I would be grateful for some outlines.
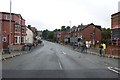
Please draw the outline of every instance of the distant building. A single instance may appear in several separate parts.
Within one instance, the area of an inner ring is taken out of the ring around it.
[[[85,25],[78,25],[80,26],[72,29],[71,28],[70,36],[71,34],[70,41],[71,42],[86,42],[86,45],[87,43],[90,47],[91,44],[94,45],[97,43],[101,42],[101,26],[97,25],[94,25],[92,22],[91,24]]]
[[[90,24],[89,24],[83,28],[81,32],[82,32],[82,39],[83,39],[87,42],[94,44],[98,42],[98,44],[101,40],[101,26],[97,25],[95,25],[92,23]]]
[[[26,33],[27,33],[26,38],[26,43],[29,44],[33,44],[33,40],[34,42],[33,37],[34,35],[30,28],[27,28]]]
[[[42,31],[37,31],[37,36],[42,37]]]
[[[10,13],[6,12],[0,12],[0,21],[2,24],[1,23],[2,28],[3,40],[3,48],[8,48],[9,44],[13,45],[12,46],[13,51],[14,50],[19,49],[23,46],[22,45],[26,44],[25,43],[26,30],[25,21],[20,14],[12,13],[11,14],[11,19],[10,17]],[[10,32],[10,18],[11,20],[11,35]],[[12,42],[9,42],[10,41]]]
[[[60,42],[70,43],[79,42],[83,42],[83,41],[89,44],[89,45],[93,44],[94,45],[97,43],[101,42],[101,26],[97,25],[94,25],[92,22],[91,24],[85,25],[80,25],[79,27],[75,27],[75,26],[70,29],[71,30],[65,31],[61,31],[57,33],[57,41]]]
[[[65,36],[65,32],[63,31],[59,31],[61,32],[57,32],[57,42],[62,43],[60,42],[64,42]]]
[[[111,15],[111,21],[112,35],[112,40],[113,44],[118,45],[120,45],[120,12],[118,12]]]

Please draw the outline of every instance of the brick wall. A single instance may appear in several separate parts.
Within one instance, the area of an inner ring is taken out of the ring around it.
[[[22,49],[22,45],[12,45],[11,48],[13,51],[18,51]]]
[[[10,22],[9,21],[5,21],[5,19],[2,23],[2,26],[3,30],[2,28],[4,37],[6,37],[7,41],[6,42],[3,46],[4,48],[8,48],[7,47],[9,43],[9,38],[10,26]],[[11,43],[15,42],[14,41],[14,22],[12,22],[11,31],[12,32],[11,35]]]
[[[110,47],[109,45],[105,51],[106,56],[107,55],[114,56],[118,56],[119,58],[120,54],[120,46],[116,46],[110,45]]]

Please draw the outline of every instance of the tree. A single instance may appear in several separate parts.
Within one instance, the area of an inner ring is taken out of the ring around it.
[[[66,26],[62,26],[61,29],[61,31],[66,31]]]
[[[76,26],[71,27],[74,28],[76,28]]]
[[[48,37],[48,39],[52,41],[54,37],[54,32],[50,31],[52,32],[49,32]]]
[[[109,28],[105,29],[107,28],[102,28],[102,42],[105,42],[107,44],[111,44],[111,29]]]
[[[48,31],[49,32],[47,29],[42,32],[42,37],[45,39],[47,39],[48,35]]]
[[[70,26],[68,26],[67,25],[66,30],[70,30]]]
[[[61,30],[60,29],[56,29],[52,32],[56,32]]]

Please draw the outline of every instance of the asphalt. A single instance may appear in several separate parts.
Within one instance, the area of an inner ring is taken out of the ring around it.
[[[118,78],[118,73],[113,69],[118,67],[118,59],[107,58],[89,54],[85,53],[81,53],[73,50],[65,46],[59,44],[46,41],[44,41],[44,46],[40,46],[31,51],[14,58],[9,59],[2,62],[3,71],[2,74],[3,78]],[[112,66],[113,70],[111,68]]]

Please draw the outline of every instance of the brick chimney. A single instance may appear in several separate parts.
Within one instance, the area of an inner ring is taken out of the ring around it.
[[[28,25],[28,27],[31,31],[31,25]]]

